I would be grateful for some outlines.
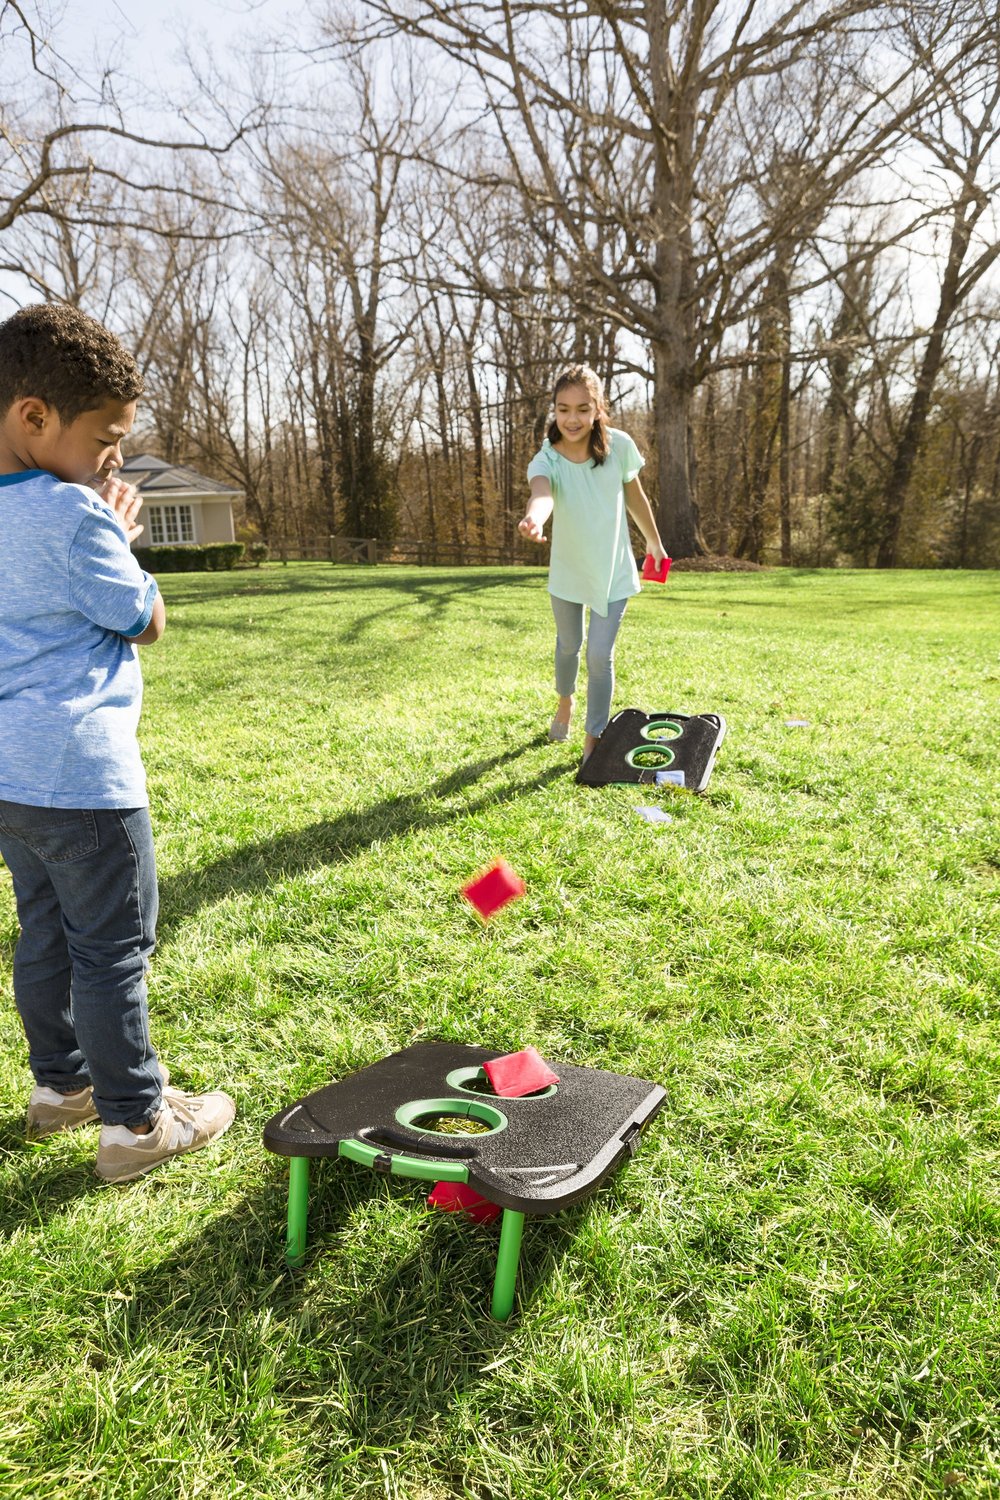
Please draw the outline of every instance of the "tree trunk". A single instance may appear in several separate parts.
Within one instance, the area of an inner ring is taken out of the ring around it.
[[[475,541],[481,546],[485,545],[485,454],[482,403],[471,352],[467,344],[465,352],[465,361],[469,398],[468,417],[472,439],[473,457],[473,493],[472,516]]]
[[[735,403],[731,410],[729,445],[725,475],[722,485],[722,494],[720,510],[718,545],[720,554],[728,555],[732,522],[732,503],[743,438],[748,379],[747,368],[745,363],[741,368]]]
[[[783,361],[776,363],[773,323],[765,322],[758,340],[758,352],[761,357],[753,377],[753,398],[751,422],[747,440],[746,512],[735,555],[757,563],[761,563],[766,536],[765,514],[773,464],[775,442],[778,436],[781,416],[780,401]]]
[[[716,380],[710,376],[705,384],[705,396],[702,420],[703,445],[707,460],[699,469],[699,493],[703,495],[707,492],[712,496],[713,515],[716,523],[714,540],[718,541],[719,525],[718,508],[721,494],[720,471],[720,454],[721,450],[718,417]],[[706,481],[703,485],[701,478],[703,473]]]
[[[655,114],[653,200],[657,234],[654,256],[655,335],[651,340],[654,374],[654,423],[657,453],[657,519],[662,541],[671,557],[682,558],[707,552],[701,533],[691,474],[691,416],[695,363],[691,215],[694,195],[691,173],[698,92],[689,79],[685,91],[678,90],[670,54],[670,24],[662,0],[648,0],[644,7],[649,41],[651,94]]]
[[[786,349],[782,363],[780,398],[779,437],[779,500],[781,565],[792,566],[791,533],[791,367],[790,352]]]
[[[657,520],[662,542],[672,558],[684,558],[705,553],[706,549],[700,530],[698,514],[691,488],[689,460],[690,408],[689,362],[667,343],[657,342],[653,347],[655,389],[654,400],[654,422],[657,468]]]
[[[780,384],[778,398],[780,562],[784,566],[792,566],[791,542],[791,323],[790,278],[787,266],[780,254],[772,279],[777,300],[776,319],[780,350]]]
[[[916,386],[885,489],[883,527],[876,560],[877,567],[893,567],[896,563],[904,509],[912,474],[930,407],[932,393],[943,359],[945,336],[960,299],[959,288],[962,266],[979,212],[968,213],[969,200],[964,198],[956,207],[947,263],[941,286],[938,309],[919,369]]]

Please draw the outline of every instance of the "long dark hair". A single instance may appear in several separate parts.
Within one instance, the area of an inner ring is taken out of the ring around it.
[[[603,384],[597,374],[588,365],[576,364],[565,369],[556,380],[553,393],[553,409],[561,391],[575,385],[583,386],[596,404],[597,415],[589,436],[589,455],[596,465],[601,465],[611,452],[610,429],[608,423]],[[562,437],[554,418],[547,431],[548,441],[554,445]]]

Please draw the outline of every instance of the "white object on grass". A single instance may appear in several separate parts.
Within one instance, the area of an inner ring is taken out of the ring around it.
[[[656,824],[673,822],[673,816],[656,806],[637,806],[635,810],[645,821]]]
[[[657,786],[666,785],[675,785],[681,787],[685,787],[685,773],[680,770],[660,770],[655,773],[655,782]]]

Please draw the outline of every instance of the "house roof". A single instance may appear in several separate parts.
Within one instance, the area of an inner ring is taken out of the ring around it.
[[[204,496],[234,497],[242,493],[240,489],[209,478],[186,466],[169,464],[159,458],[149,454],[139,454],[128,457],[119,471],[143,494],[179,492]]]

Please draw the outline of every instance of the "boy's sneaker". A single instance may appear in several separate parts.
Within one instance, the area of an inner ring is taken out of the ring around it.
[[[57,1132],[76,1128],[96,1121],[100,1118],[93,1104],[93,1093],[91,1084],[71,1094],[63,1094],[47,1086],[35,1084],[29,1099],[26,1121],[26,1140],[36,1141]],[[160,1062],[163,1086],[167,1085],[169,1078],[168,1069]]]
[[[122,1182],[134,1180],[174,1156],[203,1147],[224,1133],[235,1117],[235,1103],[225,1092],[215,1091],[200,1095],[186,1094],[176,1089],[164,1089],[162,1109],[151,1123],[149,1134],[137,1135],[126,1126],[102,1125],[95,1170],[98,1176],[108,1182]]]
[[[93,1103],[93,1091],[90,1085],[71,1094],[63,1094],[47,1086],[36,1084],[33,1088],[28,1103],[25,1132],[27,1141],[37,1141],[51,1134],[89,1124],[99,1118]]]

